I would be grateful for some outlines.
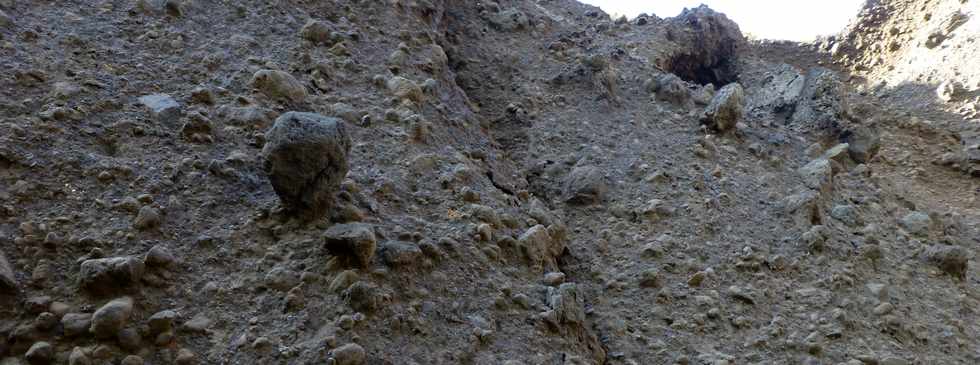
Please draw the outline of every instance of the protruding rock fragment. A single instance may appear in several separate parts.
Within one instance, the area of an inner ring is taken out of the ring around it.
[[[940,245],[931,246],[926,250],[925,255],[928,260],[936,265],[942,270],[948,274],[959,279],[965,279],[968,267],[970,257],[966,249],[960,246],[948,245]]]
[[[269,97],[275,99],[283,98],[293,102],[303,102],[307,96],[307,91],[304,85],[290,74],[283,71],[266,69],[257,71],[253,76],[251,82],[252,87]]]
[[[705,110],[700,122],[712,129],[723,132],[732,129],[741,119],[744,112],[745,104],[745,96],[744,91],[741,85],[737,83],[732,83],[719,90]]]
[[[33,344],[29,349],[25,355],[25,358],[30,365],[46,365],[51,363],[54,359],[54,350],[51,344],[47,342],[41,341]]]
[[[303,27],[300,32],[301,37],[315,44],[324,44],[328,45],[335,43],[334,38],[330,35],[334,32],[326,22],[310,19]]]
[[[858,163],[867,163],[877,154],[881,146],[880,136],[873,130],[867,127],[857,127],[844,132],[842,140],[848,144],[848,153],[853,160]]]
[[[376,240],[373,228],[371,225],[360,223],[353,223],[349,224],[340,224],[332,226],[324,233],[325,245],[326,250],[332,255],[340,257],[346,257],[352,259],[353,263],[363,268],[370,266],[371,261],[375,253],[376,247]]]
[[[153,119],[167,125],[175,125],[181,116],[181,108],[178,102],[170,96],[166,94],[152,94],[140,97],[139,102],[147,108]]]
[[[158,227],[161,222],[161,216],[159,210],[151,206],[143,206],[139,211],[136,218],[134,219],[133,224],[134,228],[141,230],[149,230]]]
[[[542,225],[536,225],[528,230],[518,238],[518,246],[527,259],[530,261],[533,267],[544,269],[557,269],[556,259],[564,251],[565,247],[563,240],[553,237],[547,228]]]
[[[267,141],[262,151],[264,162],[264,168],[285,209],[289,212],[315,217],[319,217],[325,214],[333,204],[333,194],[339,190],[340,184],[348,171],[348,156],[351,146],[350,137],[342,120],[311,113],[289,112],[280,116],[266,135]]]
[[[88,333],[91,323],[92,314],[88,313],[68,313],[61,318],[61,322],[64,333],[66,337],[73,337],[82,335]]]
[[[669,73],[665,73],[659,75],[648,81],[646,87],[648,92],[653,92],[658,100],[666,101],[674,105],[685,106],[690,104],[691,96],[691,90],[686,82],[682,80],[676,75]]]
[[[385,261],[389,266],[402,267],[409,267],[414,265],[422,257],[422,251],[416,244],[408,242],[390,241],[384,244],[382,248],[382,253]]]
[[[93,314],[90,332],[97,338],[113,338],[119,333],[128,322],[133,310],[133,299],[129,297],[121,297],[108,302]]]
[[[899,221],[899,225],[910,234],[915,235],[922,235],[927,234],[932,221],[929,215],[923,212],[911,212],[905,216]]]
[[[147,253],[144,258],[144,262],[147,266],[160,267],[167,267],[174,263],[176,259],[171,251],[162,245],[154,245]]]
[[[808,188],[816,190],[823,190],[829,188],[833,180],[833,171],[829,160],[823,158],[819,158],[812,161],[798,170],[798,172],[802,178],[804,183]]]
[[[334,349],[331,353],[336,365],[363,365],[366,360],[366,353],[363,347],[355,343],[349,343]]]
[[[564,200],[570,204],[583,205],[587,205],[596,204],[602,202],[607,190],[605,178],[601,170],[593,166],[578,166],[571,171],[565,180],[564,195]]]
[[[419,85],[414,81],[398,76],[393,76],[387,80],[386,85],[389,91],[396,97],[403,100],[410,100],[416,103],[419,103],[423,101],[425,94]]]
[[[585,322],[584,300],[576,284],[572,283],[565,283],[556,288],[549,289],[549,305],[557,316],[559,323],[566,324],[581,324]]]
[[[127,257],[119,257],[87,260],[82,263],[79,273],[79,283],[82,288],[98,294],[105,294],[120,290],[136,284],[139,282],[145,270],[145,267],[142,261],[134,257],[125,256]]]
[[[367,282],[359,281],[350,286],[343,294],[351,308],[360,312],[372,312],[380,307],[381,298],[378,287]]]
[[[173,329],[173,324],[177,317],[177,313],[172,310],[164,310],[153,315],[149,318],[148,323],[151,333],[156,334],[169,331]]]
[[[71,352],[68,358],[68,365],[92,365],[92,361],[81,347],[75,347]]]
[[[19,286],[14,274],[13,269],[9,262],[6,258],[4,254],[0,251],[0,294],[6,293],[7,294],[14,293],[19,291]]]

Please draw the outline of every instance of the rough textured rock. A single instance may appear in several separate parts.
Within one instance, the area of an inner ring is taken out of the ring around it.
[[[310,113],[288,112],[280,116],[266,135],[267,141],[262,151],[265,171],[284,207],[287,211],[315,216],[320,216],[328,212],[333,204],[333,194],[338,191],[342,180],[349,170],[348,157],[351,146],[351,140],[344,124],[341,120]]]
[[[83,289],[100,295],[109,294],[126,289],[138,284],[145,271],[143,260],[129,256],[87,260],[81,263],[79,274],[79,286]]]
[[[39,341],[31,346],[25,355],[25,358],[30,365],[46,365],[52,363],[54,359],[54,348],[49,342]]]
[[[255,72],[251,80],[252,87],[256,89],[268,97],[275,99],[284,99],[293,102],[303,102],[307,96],[307,91],[304,85],[289,73],[283,71],[266,69]]]
[[[92,313],[66,313],[61,319],[62,327],[66,336],[71,337],[80,336],[88,333],[91,323]]]
[[[7,293],[5,294],[15,293],[19,290],[19,286],[13,271],[12,267],[4,254],[0,251],[0,293]]]
[[[91,326],[89,330],[91,334],[97,338],[111,338],[116,336],[128,322],[133,310],[133,299],[129,297],[122,297],[110,301],[98,309],[92,316]]]
[[[366,353],[363,347],[355,343],[350,343],[339,347],[331,351],[332,357],[336,362],[337,365],[363,365],[366,361]]]
[[[138,99],[141,104],[147,109],[153,119],[165,125],[176,125],[182,113],[180,105],[174,98],[166,94],[152,94],[143,96]]]
[[[666,101],[675,105],[684,106],[688,105],[691,99],[691,91],[686,82],[680,79],[677,75],[667,73],[658,75],[649,82],[648,91],[654,93],[658,100]]]
[[[607,186],[604,175],[599,168],[592,166],[577,166],[568,175],[565,181],[564,196],[565,201],[571,204],[582,205],[597,204],[602,202],[607,190]]]
[[[816,68],[807,72],[800,98],[790,119],[790,123],[796,128],[805,131],[829,131],[834,134],[838,133],[841,123],[848,117],[849,107],[846,101],[846,88],[836,72],[822,68]]]
[[[736,83],[732,83],[719,90],[705,110],[701,118],[701,122],[710,128],[722,132],[730,130],[741,120],[744,112],[745,102],[745,97],[744,90],[740,84]]]
[[[969,266],[970,257],[966,249],[960,246],[944,245],[933,245],[926,249],[925,255],[927,259],[948,274],[961,280],[965,279]]]
[[[737,80],[734,60],[739,49],[745,47],[745,40],[738,26],[724,15],[703,5],[695,8],[686,9],[676,17],[667,20],[674,26],[668,31],[667,38],[683,46],[683,48],[662,61],[660,67],[679,76],[683,79],[701,84],[726,85]]]
[[[351,258],[353,263],[363,268],[369,267],[376,250],[377,242],[372,225],[357,223],[352,223],[350,224],[340,224],[330,227],[324,234],[325,248],[331,255]]]
[[[565,247],[563,240],[559,237],[553,237],[549,232],[548,228],[542,225],[536,225],[525,232],[518,238],[517,243],[524,255],[534,266],[543,269],[552,269],[557,267],[556,258],[564,251]]]

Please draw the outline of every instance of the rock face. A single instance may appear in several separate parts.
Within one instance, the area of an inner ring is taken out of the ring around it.
[[[135,257],[126,256],[100,259],[93,259],[82,262],[79,273],[79,286],[83,289],[96,294],[104,295],[127,289],[139,283],[145,271],[143,260]]]
[[[311,113],[288,112],[279,117],[266,135],[267,141],[262,151],[265,171],[284,207],[289,212],[316,217],[327,213],[333,203],[333,194],[339,190],[340,184],[349,170],[348,157],[351,146],[351,139],[342,120]]]
[[[820,130],[829,131],[833,134],[838,133],[842,121],[849,116],[849,107],[846,101],[846,90],[837,73],[831,70],[822,68],[814,68],[805,75],[805,82],[794,112],[790,119],[790,124],[802,131],[813,131]]]
[[[712,129],[723,132],[732,129],[741,119],[743,115],[745,106],[745,97],[744,90],[740,84],[736,83],[732,83],[719,90],[705,110],[701,120],[702,123]]]

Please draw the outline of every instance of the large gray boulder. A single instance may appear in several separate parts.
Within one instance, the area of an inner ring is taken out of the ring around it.
[[[742,86],[738,83],[732,83],[722,88],[714,97],[705,110],[701,118],[701,122],[712,129],[723,132],[732,129],[741,119],[744,113],[745,105],[745,94]]]
[[[314,218],[324,215],[333,204],[333,194],[337,192],[343,179],[349,171],[348,156],[351,146],[351,139],[342,120],[312,113],[288,112],[279,117],[266,135],[267,141],[262,151],[264,169],[287,212]]]
[[[575,205],[589,205],[601,203],[608,189],[604,176],[601,170],[593,166],[578,166],[573,169],[565,179],[564,195],[564,199],[567,203]]]

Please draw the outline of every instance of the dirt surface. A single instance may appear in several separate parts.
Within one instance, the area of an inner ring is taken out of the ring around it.
[[[746,40],[734,22],[704,6],[670,18],[612,19],[598,9],[569,0],[203,1],[184,0],[0,1],[0,225],[0,364],[548,364],[972,364],[980,362],[980,294],[973,259],[980,240],[980,133],[975,38],[980,32],[975,1],[869,1],[853,25],[837,36],[809,44]]]

